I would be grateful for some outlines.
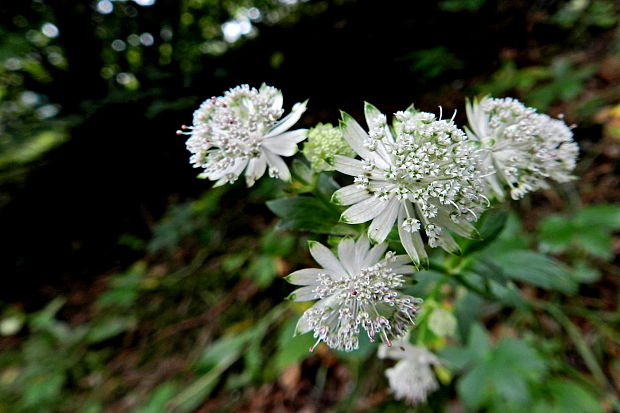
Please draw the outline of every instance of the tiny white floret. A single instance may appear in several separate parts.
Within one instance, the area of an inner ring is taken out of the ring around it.
[[[562,183],[573,179],[572,171],[575,167],[579,149],[571,130],[562,120],[554,119],[531,108],[512,98],[496,99],[485,96],[482,100],[467,104],[467,115],[469,122],[468,134],[471,140],[479,145],[480,164],[485,170],[486,180],[489,190],[500,200],[505,199],[505,188],[508,188],[510,195],[513,199],[519,199],[529,192],[548,187],[546,180],[550,179]]]
[[[303,286],[292,293],[290,299],[297,301],[320,300],[304,312],[297,325],[296,334],[302,334],[312,330],[317,340],[311,351],[322,341],[335,350],[352,351],[359,347],[360,328],[364,329],[372,342],[376,336],[386,345],[391,345],[392,341],[402,336],[414,325],[415,315],[422,300],[402,294],[399,290],[405,283],[404,274],[411,274],[414,270],[407,255],[396,255],[390,252],[386,253],[387,243],[382,243],[371,247],[367,237],[362,237],[356,241],[349,239],[342,240],[338,246],[338,258],[328,248],[317,242],[310,242],[310,253],[323,268],[317,269],[302,269],[291,274],[286,278],[290,283]]]
[[[427,400],[428,395],[438,389],[439,385],[431,366],[440,364],[439,359],[424,347],[410,345],[408,334],[396,343],[392,347],[380,346],[378,352],[379,358],[386,358],[398,360],[394,367],[386,369],[385,375],[388,379],[391,392],[397,400],[403,400],[409,404],[414,405]]]
[[[297,144],[306,138],[306,129],[287,131],[291,126],[297,122],[306,108],[306,102],[295,104],[290,114],[281,119],[283,98],[279,89],[264,85],[258,90],[247,85],[242,85],[226,91],[224,95],[206,100],[194,114],[193,125],[176,133],[189,135],[186,145],[191,154],[190,163],[196,168],[205,169],[199,176],[216,182],[215,186],[235,182],[245,170],[246,184],[250,186],[268,170],[269,176],[286,181],[290,180],[290,172],[282,158],[294,155],[297,151]]]

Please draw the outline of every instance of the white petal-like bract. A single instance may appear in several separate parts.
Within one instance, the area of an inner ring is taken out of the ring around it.
[[[486,179],[488,188],[498,199],[503,200],[505,196],[504,188],[508,188],[510,195],[513,199],[521,199],[526,193],[547,187],[546,179],[551,179],[561,183],[574,179],[572,172],[575,166],[579,150],[577,143],[573,139],[573,132],[563,121],[541,114],[512,98],[497,99],[486,97],[481,100],[468,103],[466,108],[469,122],[468,133],[471,139],[479,144],[482,167],[488,170]]]
[[[296,333],[301,334],[313,330],[317,341],[311,350],[322,341],[332,348],[345,351],[352,351],[359,347],[360,328],[364,329],[372,342],[377,335],[386,346],[403,335],[414,325],[415,315],[422,300],[402,294],[399,290],[404,284],[404,275],[413,272],[413,266],[405,265],[411,261],[405,256],[397,256],[390,252],[386,254],[387,244],[383,243],[371,248],[367,238],[363,237],[356,241],[349,239],[342,240],[338,247],[338,256],[334,255],[328,248],[317,242],[310,242],[311,254],[323,268],[298,270],[286,278],[290,283],[304,286],[292,292],[290,299],[298,301],[320,300],[305,312],[298,322]]]
[[[416,111],[412,108],[395,114],[396,120],[393,128],[387,124],[386,116],[382,114],[373,106],[366,102],[365,111],[368,133],[350,116],[343,113],[341,127],[345,138],[362,160],[336,156],[332,164],[337,171],[354,177],[354,184],[339,190],[333,196],[334,202],[350,206],[342,214],[341,220],[346,223],[362,223],[372,220],[368,234],[371,242],[382,243],[396,223],[404,247],[416,265],[426,262],[428,258],[419,232],[424,231],[430,247],[441,247],[452,253],[458,253],[460,249],[448,231],[473,238],[477,235],[471,222],[476,221],[488,204],[474,148],[467,142],[467,135],[456,126],[452,120],[436,119],[434,114]]]
[[[205,170],[198,176],[217,181],[217,186],[236,181],[244,170],[247,184],[249,187],[269,169],[269,175],[286,181],[290,179],[290,171],[280,156],[291,156],[297,152],[297,143],[306,138],[306,130],[286,131],[299,119],[306,108],[305,102],[296,104],[290,114],[278,122],[283,113],[282,104],[282,94],[278,89],[264,85],[258,90],[247,85],[242,85],[225,92],[224,96],[209,98],[194,112],[193,125],[178,133],[190,136],[186,143],[187,148],[192,154],[189,162],[195,167]]]

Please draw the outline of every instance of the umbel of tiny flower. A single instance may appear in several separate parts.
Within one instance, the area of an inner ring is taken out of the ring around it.
[[[392,347],[380,346],[378,352],[379,358],[386,358],[398,360],[394,367],[386,369],[386,377],[388,378],[390,389],[396,399],[401,400],[405,400],[408,404],[414,405],[427,400],[427,396],[439,388],[438,383],[431,366],[440,364],[439,359],[432,353],[423,347],[410,345],[408,335],[394,344]]]
[[[199,177],[215,181],[215,187],[236,181],[244,169],[247,186],[251,186],[269,169],[269,175],[287,181],[291,179],[289,169],[281,157],[295,155],[298,143],[306,138],[306,129],[287,131],[291,126],[297,122],[306,108],[306,102],[295,104],[290,114],[281,119],[283,98],[281,92],[277,89],[263,84],[258,90],[247,85],[242,85],[229,90],[222,97],[213,97],[207,100],[194,112],[193,125],[176,133],[190,135],[186,143],[187,148],[192,154],[189,162],[196,168],[205,168]]]
[[[512,98],[496,99],[485,97],[479,101],[468,102],[466,108],[469,122],[468,135],[481,147],[482,167],[496,172],[486,177],[489,189],[500,201],[505,198],[504,188],[507,187],[513,200],[522,198],[526,193],[547,187],[546,179],[550,179],[563,183],[574,178],[572,174],[578,155],[578,146],[573,140],[573,134],[570,128],[562,121],[537,112]]]
[[[369,130],[368,134],[349,114],[342,113],[341,128],[348,143],[362,159],[358,160],[348,157],[336,155],[333,161],[334,168],[338,171],[354,177],[354,184],[341,188],[333,194],[333,203],[350,206],[341,216],[342,221],[353,224],[371,221],[367,236],[375,243],[383,242],[396,222],[400,238],[405,249],[416,265],[428,261],[420,231],[424,230],[430,247],[439,246],[452,253],[460,253],[459,248],[449,231],[468,238],[475,238],[479,235],[471,222],[476,220],[488,205],[488,199],[484,196],[481,174],[477,167],[474,148],[467,144],[467,136],[450,120],[437,119],[432,113],[414,111],[413,107],[395,114],[397,121],[393,128],[388,125],[386,117],[373,106],[365,103],[365,115]]]
[[[307,139],[303,146],[302,153],[310,163],[311,167],[315,172],[330,171],[334,169],[327,161],[337,154],[351,157],[355,156],[355,153],[344,139],[344,137],[340,129],[334,127],[330,124],[320,124],[308,130]]]
[[[302,334],[312,330],[317,340],[311,351],[322,341],[335,350],[352,351],[359,347],[360,327],[364,329],[372,342],[377,335],[383,343],[390,346],[392,341],[404,335],[414,324],[415,315],[422,300],[402,294],[399,290],[404,284],[404,275],[415,271],[407,255],[396,255],[392,252],[386,253],[387,244],[383,243],[370,247],[369,239],[362,237],[356,241],[347,238],[338,243],[338,258],[328,248],[317,242],[309,242],[310,254],[323,268],[303,269],[292,273],[286,278],[290,283],[303,286],[292,293],[289,297],[296,301],[320,300],[302,314],[296,328],[296,334]]]

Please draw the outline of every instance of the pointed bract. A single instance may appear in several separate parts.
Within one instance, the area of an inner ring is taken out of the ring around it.
[[[193,125],[178,133],[190,135],[186,143],[187,148],[192,154],[190,161],[194,167],[204,169],[200,176],[215,181],[217,186],[236,181],[245,169],[247,186],[252,186],[264,173],[268,163],[270,175],[285,180],[290,180],[290,173],[280,156],[291,156],[297,152],[297,143],[306,138],[306,130],[287,131],[301,116],[305,110],[307,103],[296,104],[290,114],[278,122],[283,113],[282,106],[282,95],[279,90],[263,84],[259,90],[242,85],[225,92],[224,96],[207,99],[194,114]]]
[[[464,132],[457,128],[451,120],[438,120],[432,113],[419,112],[411,107],[405,111],[397,112],[394,128],[389,127],[385,116],[373,105],[365,103],[364,110],[368,128],[368,133],[351,117],[343,111],[341,125],[345,138],[362,160],[335,155],[333,163],[335,170],[354,177],[354,184],[340,189],[332,196],[335,203],[350,206],[341,216],[341,222],[356,224],[371,221],[367,236],[375,243],[384,241],[395,223],[404,247],[416,265],[429,262],[420,233],[425,233],[429,247],[440,247],[452,253],[458,253],[459,249],[449,231],[465,237],[476,237],[476,231],[471,222],[476,221],[488,204],[480,171],[477,167],[477,158]]]
[[[541,114],[512,98],[494,99],[487,96],[478,101],[467,102],[466,109],[469,124],[468,135],[480,148],[480,163],[485,172],[488,190],[500,200],[504,199],[506,189],[514,200],[521,198],[527,193],[546,187],[549,179],[562,183],[573,179],[572,171],[575,167],[579,149],[571,130],[563,121]]]
[[[398,290],[404,285],[403,273],[412,273],[413,268],[405,257],[385,252],[387,247],[385,243],[379,244],[370,249],[368,241],[364,236],[356,241],[347,237],[338,244],[338,258],[326,247],[315,241],[308,242],[311,254],[323,268],[298,270],[285,278],[290,282],[304,286],[294,291],[290,298],[297,301],[320,299],[317,303],[303,313],[297,325],[296,335],[312,330],[317,341],[316,345],[322,341],[334,349],[349,351],[357,349],[359,344],[360,327],[364,329],[373,342],[377,335],[385,343],[390,345],[392,341],[403,335],[413,325],[420,299],[404,295]]]

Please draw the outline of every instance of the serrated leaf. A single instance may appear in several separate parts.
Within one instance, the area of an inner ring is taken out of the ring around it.
[[[491,371],[486,363],[482,363],[477,365],[463,376],[458,382],[456,387],[460,398],[468,408],[474,410],[481,407],[490,394],[490,384],[489,380]]]
[[[503,303],[507,305],[524,311],[528,309],[528,305],[526,299],[522,295],[520,290],[515,287],[513,283],[507,284],[500,284],[492,280],[490,283],[490,289],[492,294],[496,297]]]
[[[506,400],[510,402],[522,404],[527,402],[530,399],[527,384],[524,378],[507,369],[501,363],[497,363],[494,359],[491,371],[491,378],[494,392],[501,396]]]
[[[473,363],[478,359],[470,350],[466,348],[452,347],[447,347],[438,351],[437,353],[441,359],[445,361],[450,366],[457,370],[461,370]]]
[[[316,198],[305,196],[295,196],[268,201],[267,205],[269,209],[282,219],[278,224],[278,229],[289,229],[309,231],[324,233],[330,233],[332,228],[339,224],[339,212],[331,208]]]
[[[502,285],[506,285],[509,280],[504,274],[501,267],[491,260],[483,257],[478,257],[474,259],[473,258],[467,269],[469,271],[489,280],[493,280]]]
[[[462,341],[465,342],[472,325],[479,319],[480,312],[482,307],[483,299],[478,295],[467,290],[464,295],[459,300],[456,305],[456,311],[455,313],[457,318],[459,333]]]
[[[549,290],[555,290],[570,294],[574,293],[577,289],[577,285],[568,272],[563,268],[561,264],[541,254],[530,251],[511,251],[495,257],[494,261],[499,265],[506,276],[512,279],[524,282]]]
[[[508,213],[504,210],[498,210],[494,209],[484,213],[476,225],[480,236],[481,240],[465,240],[463,247],[463,255],[468,255],[483,249],[497,238],[505,228],[508,217]]]
[[[490,349],[490,340],[488,335],[484,327],[477,323],[473,324],[470,330],[467,343],[467,348],[471,351],[473,355],[479,359],[483,358],[489,353]]]
[[[494,351],[494,358],[495,362],[504,367],[509,366],[512,371],[526,377],[534,380],[539,378],[546,370],[546,364],[540,356],[537,351],[524,342],[520,340],[505,338],[500,341]]]

